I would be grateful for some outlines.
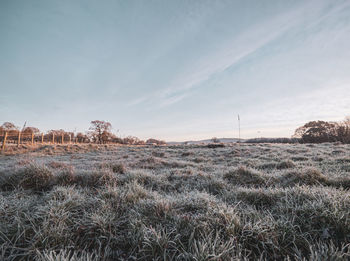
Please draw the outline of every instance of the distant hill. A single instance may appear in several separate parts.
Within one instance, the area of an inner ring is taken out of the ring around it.
[[[193,140],[181,142],[167,142],[167,144],[172,145],[190,144],[201,144],[212,143],[212,139],[207,139],[203,140],[193,141]],[[230,143],[237,142],[240,140],[237,138],[218,138],[219,142],[222,143]],[[241,142],[244,142],[245,140],[240,138]]]

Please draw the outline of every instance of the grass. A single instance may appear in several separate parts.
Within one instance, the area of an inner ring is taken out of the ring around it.
[[[180,146],[142,147],[105,145],[53,146],[14,148],[0,157],[0,260],[61,260],[65,261],[130,260],[349,260],[350,256],[350,146],[338,144],[301,145],[257,144],[240,144],[240,149],[235,145],[212,147],[198,145]]]

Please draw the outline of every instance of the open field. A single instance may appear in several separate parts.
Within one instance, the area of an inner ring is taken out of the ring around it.
[[[350,256],[350,145],[332,144],[326,143],[317,145],[297,144],[290,145],[270,144],[234,144],[219,148],[209,148],[203,145],[146,147],[103,145],[80,145],[25,147],[9,147],[6,153],[0,156],[0,260],[153,260],[348,260]]]

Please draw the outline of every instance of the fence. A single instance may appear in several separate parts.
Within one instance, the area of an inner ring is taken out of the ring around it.
[[[54,144],[75,143],[79,143],[84,142],[70,134],[65,133],[59,134],[52,133],[48,134],[40,133],[39,134],[24,132],[14,132],[8,131],[10,132],[5,132],[0,134],[1,150],[5,150],[7,144],[16,144],[18,147],[22,144],[30,144],[30,145],[47,143]]]

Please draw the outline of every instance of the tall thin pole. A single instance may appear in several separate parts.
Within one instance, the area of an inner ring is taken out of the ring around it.
[[[240,164],[241,151],[241,147],[240,143],[241,143],[240,126],[240,117],[238,113],[238,141],[239,157],[239,162]]]
[[[240,137],[240,117],[238,113],[238,122],[239,136],[239,144],[241,140]]]

